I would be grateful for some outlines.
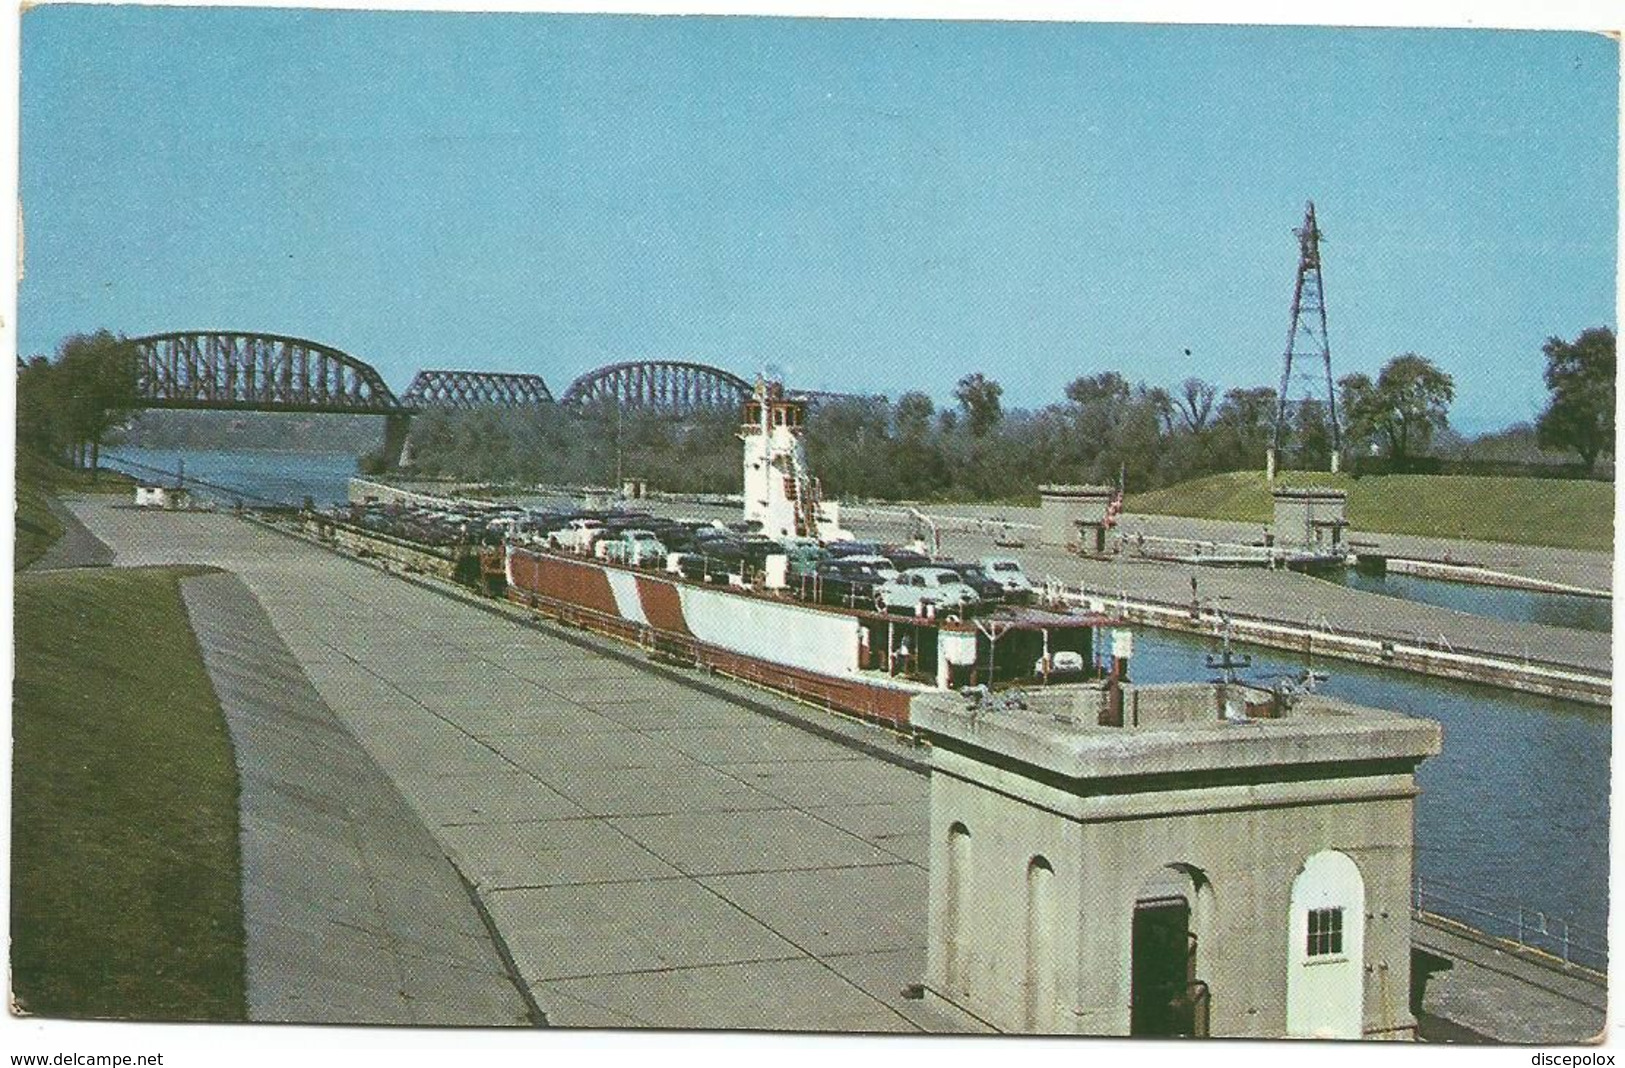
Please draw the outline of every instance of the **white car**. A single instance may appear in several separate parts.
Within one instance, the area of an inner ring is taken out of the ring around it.
[[[946,568],[922,567],[907,570],[877,588],[876,595],[878,603],[887,611],[905,610],[915,615],[924,615],[928,605],[934,605],[937,611],[962,612],[972,610],[981,600],[974,589],[964,582],[959,574]]]
[[[596,551],[607,561],[627,564],[636,567],[654,566],[666,562],[667,548],[651,530],[633,529],[621,533],[618,537],[600,540]]]
[[[1024,600],[1034,593],[1035,585],[1025,574],[1021,564],[1012,558],[1002,557],[984,557],[979,561],[982,572],[1004,587],[1008,600]]]
[[[554,547],[585,553],[591,550],[593,544],[604,532],[604,524],[598,520],[588,519],[571,520],[565,529],[553,532],[549,537],[549,543]]]

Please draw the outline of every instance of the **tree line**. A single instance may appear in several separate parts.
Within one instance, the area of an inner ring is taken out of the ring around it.
[[[1267,386],[1220,388],[1193,376],[1171,391],[1107,371],[1074,379],[1057,402],[1034,410],[1005,408],[1001,383],[980,373],[967,375],[956,386],[953,405],[940,407],[925,393],[911,390],[895,399],[855,397],[823,401],[809,420],[806,439],[810,462],[829,495],[870,499],[998,501],[1027,498],[1044,482],[1120,483],[1137,492],[1212,474],[1262,468],[1281,406],[1277,390]],[[418,417],[411,437],[419,471],[513,481],[608,484],[624,474],[676,492],[738,492],[736,414],[727,411],[676,419],[604,406],[570,415],[556,408],[530,413],[434,413]],[[1390,470],[1403,470],[1442,443],[1456,441],[1447,419],[1455,395],[1453,378],[1424,356],[1408,352],[1391,359],[1376,376],[1346,375],[1336,385],[1342,448],[1350,455],[1379,457]],[[1613,449],[1613,334],[1599,327],[1572,343],[1554,337],[1544,346],[1551,397],[1538,425],[1541,448],[1579,453],[1587,469]],[[1280,465],[1283,469],[1326,470],[1333,450],[1332,415],[1326,403],[1311,400],[1289,404]]]
[[[1036,409],[1005,408],[1001,383],[978,372],[958,381],[951,405],[940,407],[924,392],[910,391],[895,399],[855,397],[823,401],[808,422],[809,459],[829,495],[872,499],[1005,500],[1030,496],[1044,482],[1118,484],[1139,492],[1221,472],[1260,469],[1273,437],[1281,399],[1271,386],[1220,388],[1195,376],[1169,390],[1107,370],[1071,380],[1059,401]],[[673,492],[738,492],[737,412],[718,411],[675,418],[598,404],[578,410],[552,405],[530,410],[430,411],[415,416],[410,442],[417,470],[424,474],[520,483],[608,484],[625,475]],[[18,368],[18,444],[75,466],[94,466],[106,435],[138,411],[133,351],[124,337],[101,330],[64,339],[53,358],[36,357]],[[1453,379],[1424,356],[1407,352],[1390,360],[1374,378],[1356,373],[1338,381],[1336,416],[1346,454],[1378,457],[1400,469],[1448,436]],[[1553,336],[1543,347],[1549,400],[1534,429],[1540,449],[1577,453],[1587,470],[1614,451],[1614,333],[1601,327],[1584,331],[1572,342]],[[1289,404],[1280,468],[1324,471],[1333,451],[1332,413],[1322,401]],[[375,469],[393,459],[374,455]]]
[[[75,333],[62,341],[52,359],[42,356],[19,362],[17,384],[17,439],[19,447],[76,468],[98,468],[101,445],[111,431],[127,421],[138,408],[135,355],[127,339],[104,329],[89,333]]]

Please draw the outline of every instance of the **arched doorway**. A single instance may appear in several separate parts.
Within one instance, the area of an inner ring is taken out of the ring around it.
[[[1138,892],[1132,917],[1130,966],[1130,1036],[1156,1037],[1205,1036],[1208,1032],[1209,989],[1198,976],[1200,940],[1210,925],[1212,888],[1204,873],[1188,865],[1169,865],[1152,874]]]
[[[1291,1037],[1360,1039],[1363,1028],[1363,996],[1364,894],[1363,879],[1355,862],[1343,853],[1329,850],[1310,855],[1293,883],[1288,928],[1287,1034]]]
[[[969,986],[968,943],[970,935],[968,904],[971,897],[971,835],[965,823],[955,821],[949,829],[947,877],[944,920],[947,936],[944,946],[943,971],[948,990],[952,996],[961,997],[967,995]]]
[[[1025,930],[1025,962],[1023,988],[1023,1012],[1024,1030],[1031,1032],[1045,1030],[1051,1024],[1052,1006],[1055,998],[1054,955],[1053,940],[1056,934],[1054,895],[1054,868],[1044,856],[1033,856],[1029,862],[1026,875]]]

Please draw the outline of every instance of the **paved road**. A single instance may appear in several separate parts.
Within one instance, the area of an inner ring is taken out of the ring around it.
[[[1565,974],[1559,969],[1537,964],[1518,954],[1498,949],[1493,940],[1463,936],[1449,921],[1417,923],[1415,927],[1415,944],[1452,962],[1448,968],[1433,975],[1427,983],[1427,1006],[1432,1013],[1496,1042],[1562,1044],[1603,1038],[1607,1024],[1607,985],[1581,973]]]
[[[476,888],[531,994],[554,1025],[878,1031],[945,1030],[948,1022],[901,992],[924,974],[927,781],[922,775],[763,717],[729,699],[674,690],[671,682],[224,515],[134,513],[80,498],[71,507],[125,564],[212,562],[241,576],[323,700],[366,750]]]

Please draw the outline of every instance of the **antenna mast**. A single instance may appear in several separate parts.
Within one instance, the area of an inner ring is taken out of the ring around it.
[[[1309,201],[1302,227],[1294,231],[1299,240],[1300,254],[1291,311],[1291,320],[1285,353],[1273,437],[1267,460],[1268,477],[1273,482],[1278,464],[1283,460],[1282,450],[1298,413],[1319,385],[1313,366],[1313,357],[1318,355],[1323,368],[1326,407],[1331,439],[1331,472],[1338,472],[1341,451],[1341,437],[1331,365],[1319,245],[1322,234],[1317,225],[1314,204]],[[1293,396],[1294,382],[1304,382],[1297,398]],[[1295,356],[1300,367],[1294,371]]]

